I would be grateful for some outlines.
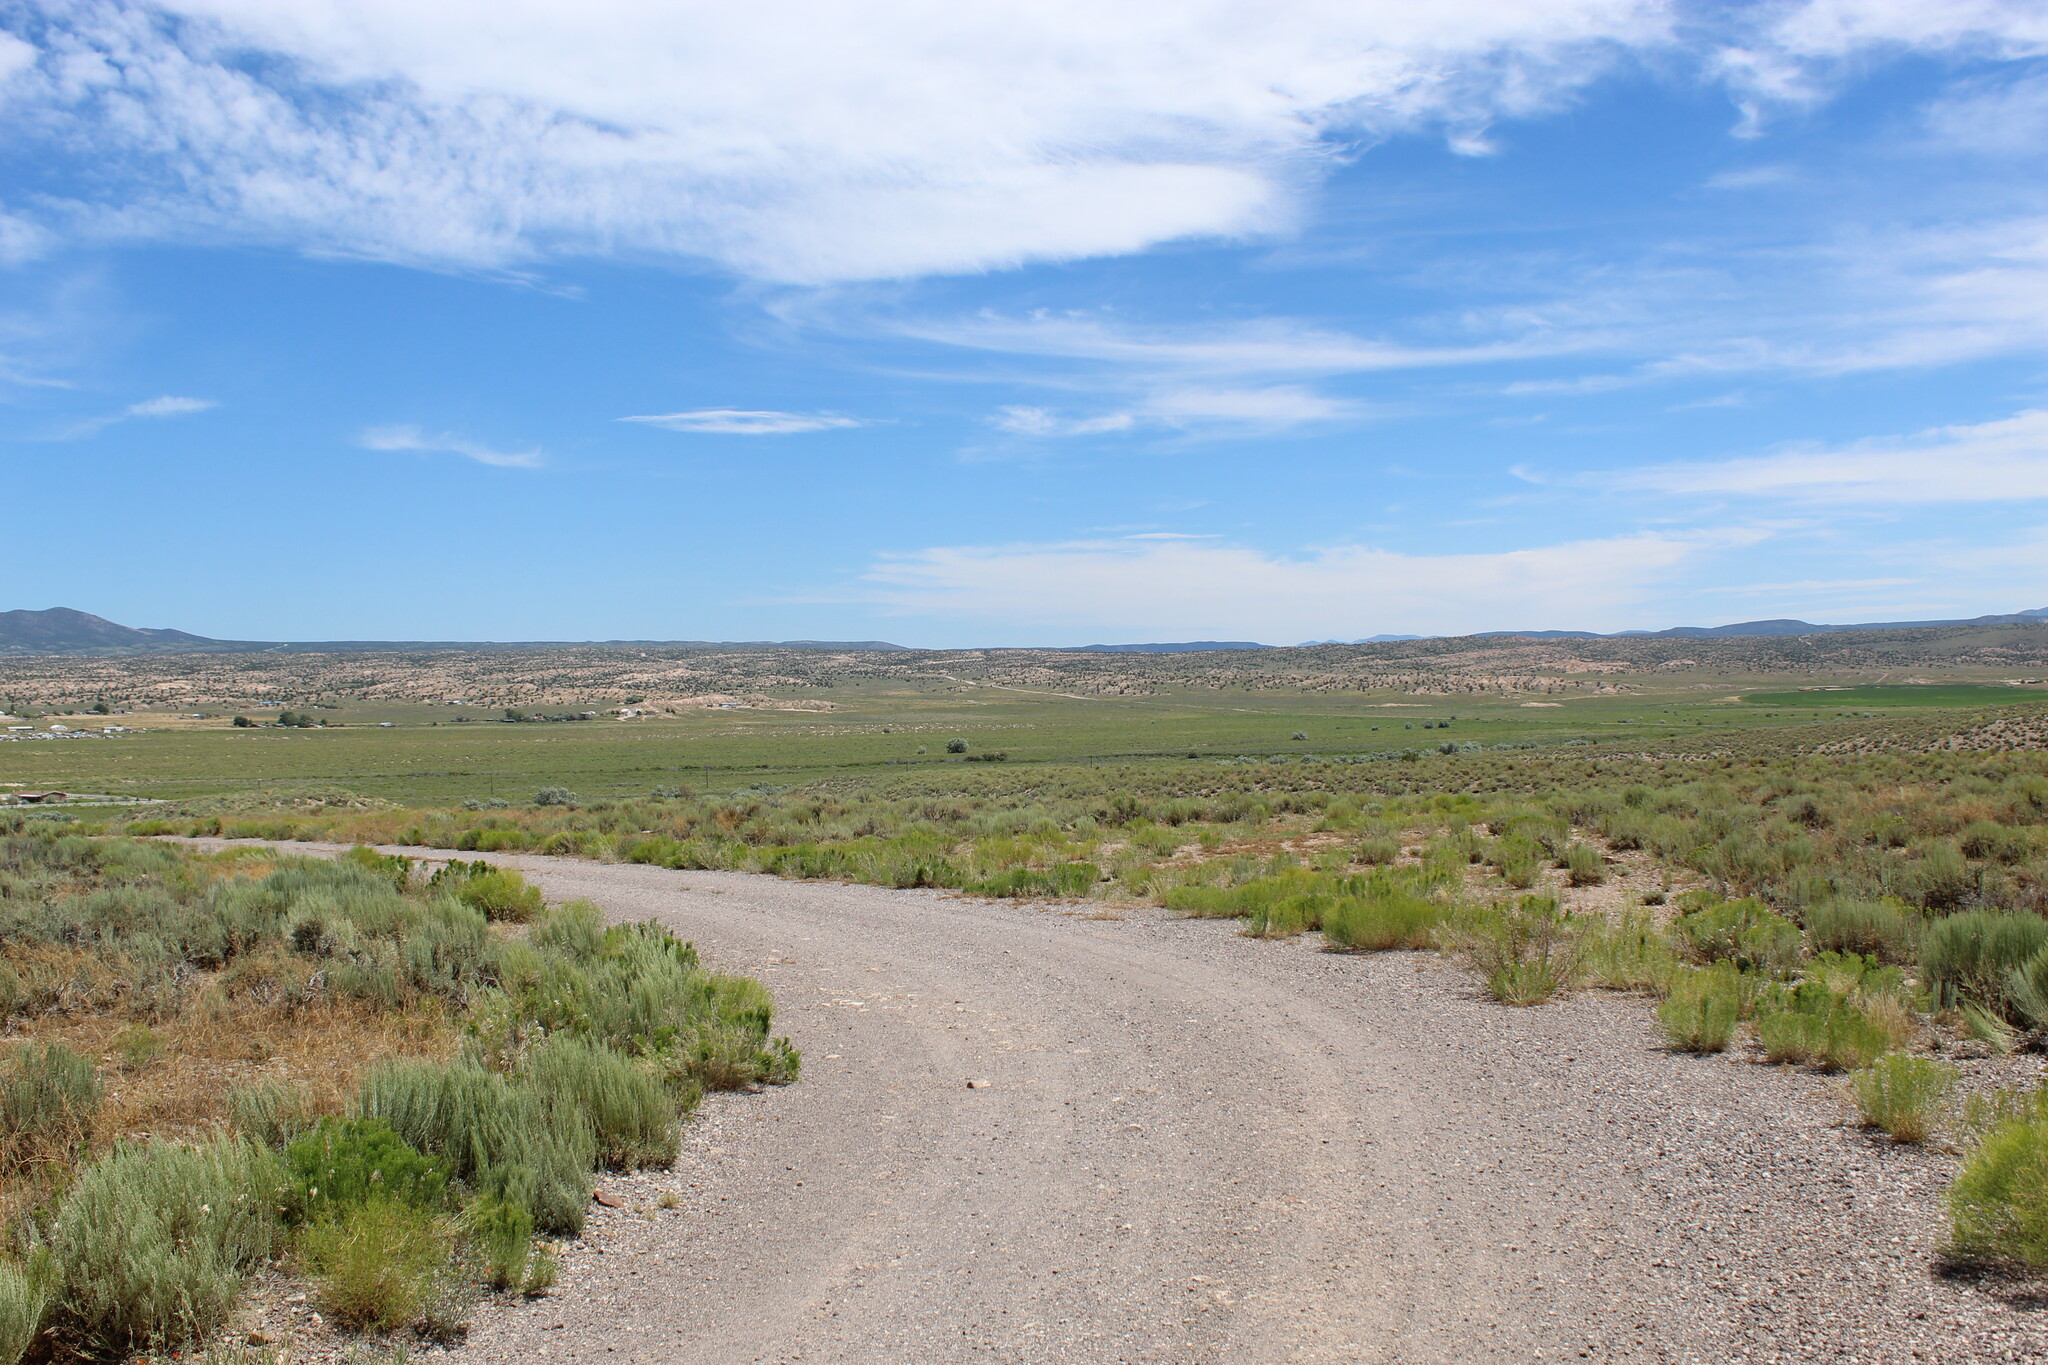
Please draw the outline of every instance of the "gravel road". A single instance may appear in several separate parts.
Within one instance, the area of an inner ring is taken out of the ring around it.
[[[552,1297],[484,1316],[457,1361],[838,1362],[877,1365],[1007,1362],[1277,1365],[1281,1362],[1779,1361],[1958,1362],[2033,1359],[2048,1351],[2048,1314],[1930,1272],[1950,1157],[1890,1145],[1851,1126],[1840,1080],[1661,1050],[1644,1000],[1596,995],[1515,1011],[1479,999],[1459,973],[1426,954],[1347,956],[1244,938],[1228,923],[972,900],[948,894],[499,855],[558,899],[589,897],[620,918],[655,918],[697,943],[710,964],[764,979],[805,1059],[800,1085],[708,1102],[675,1172],[614,1180]]]

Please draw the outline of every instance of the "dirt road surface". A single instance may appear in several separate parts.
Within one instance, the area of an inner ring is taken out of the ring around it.
[[[709,964],[764,979],[805,1061],[799,1085],[708,1102],[675,1173],[607,1182],[624,1208],[598,1211],[551,1297],[484,1316],[457,1360],[950,1365],[955,1362],[1196,1365],[1596,1361],[1985,1361],[2038,1358],[2048,1345],[2040,1312],[1930,1271],[1950,1158],[1876,1140],[1852,1126],[1839,1080],[1661,1050],[1645,1000],[1593,995],[1520,1011],[1481,1000],[1457,971],[1424,954],[1349,956],[1244,938],[1232,924],[972,900],[941,893],[497,855],[559,899],[588,896],[617,918],[654,918],[697,943]]]

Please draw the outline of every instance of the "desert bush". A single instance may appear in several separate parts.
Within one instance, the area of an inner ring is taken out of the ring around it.
[[[19,1365],[43,1331],[58,1279],[54,1257],[46,1247],[37,1247],[21,1263],[0,1262],[0,1365]]]
[[[1826,1043],[1827,1019],[1825,1015],[1794,1010],[1782,1010],[1759,1014],[1754,1025],[1768,1061],[1802,1065],[1813,1061],[1824,1051]]]
[[[1894,1053],[1880,1058],[1852,1076],[1851,1086],[1863,1123],[1868,1127],[1879,1129],[1901,1142],[1923,1143],[1936,1131],[1959,1076],[1956,1067],[1929,1059]]]
[[[1102,878],[1100,869],[1094,863],[1074,862],[1047,868],[1018,867],[1005,870],[963,888],[971,894],[999,898],[1029,898],[1038,897],[1061,898],[1084,896],[1094,891]]]
[[[473,1201],[463,1214],[462,1228],[484,1270],[485,1283],[494,1290],[503,1291],[525,1286],[533,1256],[534,1225],[530,1212],[522,1206],[491,1196],[484,1196]]]
[[[587,1208],[589,1176],[595,1161],[595,1140],[582,1113],[549,1110],[537,1095],[469,1061],[446,1066],[428,1062],[392,1062],[365,1075],[353,1105],[356,1117],[382,1120],[410,1147],[445,1160],[450,1176],[471,1189],[523,1203],[544,1231],[568,1235],[580,1232]]]
[[[1966,1147],[1973,1147],[1998,1128],[2016,1121],[2048,1124],[2048,1086],[2029,1089],[2001,1087],[1967,1094],[1955,1118],[1956,1135]]]
[[[257,1081],[234,1087],[228,1092],[227,1103],[230,1125],[235,1131],[266,1146],[283,1147],[313,1125],[313,1119],[308,1098],[303,1090],[274,1081]]]
[[[2003,1264],[2034,1273],[2048,1268],[2048,1117],[2010,1119],[1989,1132],[1966,1162],[1950,1189],[1951,1253],[1959,1259]]]
[[[1497,908],[1449,928],[1440,936],[1447,947],[1462,956],[1492,998],[1506,1004],[1521,1006],[1541,1004],[1578,983],[1589,927],[1561,913],[1553,897],[1525,896],[1512,908]]]
[[[617,1170],[671,1166],[680,1151],[680,1126],[676,1101],[648,1069],[608,1047],[560,1033],[546,1040],[529,1055],[524,1078],[550,1109],[578,1111],[586,1117],[593,1135],[599,1164]]]
[[[1401,852],[1399,843],[1391,838],[1375,836],[1361,839],[1355,848],[1354,857],[1357,862],[1372,865],[1391,865],[1397,861]]]
[[[1868,1066],[1887,1051],[1897,1040],[1893,1029],[1864,1010],[1848,1003],[1838,1003],[1816,1011],[1784,1010],[1759,1013],[1755,1024],[1769,1061],[1812,1064],[1831,1072],[1849,1071]]]
[[[549,786],[539,789],[534,799],[534,804],[539,807],[573,807],[577,804],[578,796],[568,788],[559,786]]]
[[[2007,989],[2010,977],[2048,944],[2048,921],[2037,915],[1972,910],[1940,918],[1930,924],[1921,944],[1920,971],[1922,981],[1944,1009],[1972,1003],[1992,1013],[2009,1017],[2012,1011]]]
[[[458,899],[491,921],[527,923],[542,911],[544,904],[542,893],[514,870],[494,867],[484,872],[472,874],[456,884],[455,893]]]
[[[1389,877],[1369,877],[1348,879],[1357,887],[1353,894],[1335,895],[1321,917],[1321,930],[1329,947],[1353,951],[1419,950],[1431,946],[1433,932],[1445,916],[1443,904]]]
[[[1731,964],[1724,962],[1709,968],[1680,972],[1670,980],[1670,992],[1657,1009],[1658,1024],[1673,1050],[1706,1053],[1725,1051],[1754,997],[1756,985]]]
[[[1922,914],[1893,902],[1824,900],[1807,907],[1802,916],[1810,944],[1816,952],[1832,951],[1873,956],[1889,964],[1910,965],[1916,962],[1925,921]]]
[[[2044,945],[2008,973],[2005,983],[2005,991],[2009,1011],[2028,1027],[2038,1030],[2048,1029],[2048,945]]]
[[[1616,923],[1590,926],[1584,945],[1583,968],[1587,982],[1609,990],[1640,990],[1660,992],[1679,966],[1677,957],[1660,925],[1645,910],[1629,910]]]
[[[1562,864],[1570,884],[1576,887],[1602,884],[1606,877],[1605,861],[1598,850],[1587,844],[1575,842],[1566,849]]]
[[[332,1215],[301,1230],[298,1248],[303,1263],[319,1283],[322,1305],[338,1324],[349,1329],[387,1331],[410,1324],[422,1316],[436,1292],[437,1282],[450,1274],[454,1235],[446,1219],[414,1205],[383,1198],[332,1210]]]
[[[1675,938],[1694,960],[1704,963],[1728,962],[1743,970],[1784,970],[1797,963],[1803,938],[1798,927],[1754,899],[1725,902],[1714,899],[1682,914],[1671,925]]]
[[[289,1182],[285,1208],[294,1221],[313,1221],[336,1216],[337,1210],[378,1199],[431,1211],[441,1209],[447,1198],[446,1164],[407,1145],[384,1121],[369,1119],[341,1120],[328,1118],[290,1144],[284,1153]]]
[[[171,1144],[124,1145],[83,1169],[58,1208],[48,1236],[63,1284],[53,1311],[66,1337],[88,1352],[120,1357],[141,1350],[176,1350],[203,1338],[225,1320],[246,1272],[275,1252],[279,1237],[277,1198],[283,1175],[275,1154],[243,1139],[219,1138],[198,1146]]]
[[[17,1054],[10,1074],[0,1084],[0,1160],[18,1174],[38,1165],[68,1162],[87,1142],[102,1101],[102,1091],[92,1063],[59,1041],[30,1044]]]
[[[969,748],[967,740],[960,738],[955,738],[947,741],[945,745],[945,751],[949,754],[965,754]]]

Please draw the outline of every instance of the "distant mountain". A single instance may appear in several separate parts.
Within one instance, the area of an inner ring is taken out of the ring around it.
[[[792,649],[834,651],[910,652],[910,647],[879,641],[749,641],[745,642],[686,640],[514,641],[355,641],[249,642],[213,642],[239,652],[311,653],[510,652],[574,648],[752,649]]]
[[[1193,642],[1107,645],[1099,644],[1077,647],[1063,647],[1055,652],[1166,654],[1211,651],[1260,650],[1274,647],[1254,642],[1197,641]]]
[[[1428,637],[1411,634],[1377,634],[1372,636],[1346,640],[1336,638],[1306,641],[1299,647],[1312,647],[1324,645],[1351,645],[1405,642],[1437,637]]]
[[[202,652],[225,643],[176,630],[127,627],[78,610],[58,607],[40,611],[18,610],[0,612],[0,653],[86,654],[116,654],[162,652]]]
[[[1534,639],[1648,638],[1653,639],[1759,637],[1788,637],[1816,634],[1939,627],[2033,624],[2048,622],[2048,608],[1962,619],[1849,624],[1818,624],[1783,618],[1747,622],[1715,627],[1676,627],[1656,632],[1639,630],[1602,634],[1593,632],[1560,630],[1479,632],[1474,638],[1511,636]]]
[[[150,653],[246,653],[413,652],[531,650],[582,646],[763,649],[767,648],[894,652],[906,651],[907,647],[880,641],[773,641],[737,642],[628,640],[568,642],[355,641],[276,642],[213,639],[176,630],[127,627],[87,613],[62,607],[39,611],[19,610],[0,612],[0,655],[48,654],[65,655],[124,655]]]

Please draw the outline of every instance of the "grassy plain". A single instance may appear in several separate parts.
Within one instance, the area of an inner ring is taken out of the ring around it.
[[[1689,678],[1676,685],[1643,679],[1632,692],[1532,700],[1525,696],[1420,696],[1407,692],[1160,692],[1146,696],[1076,696],[1005,686],[868,682],[837,686],[831,712],[700,708],[627,720],[506,723],[501,714],[410,702],[343,702],[318,714],[338,729],[234,729],[221,722],[107,738],[0,743],[0,782],[166,800],[339,790],[405,805],[434,806],[469,799],[529,800],[541,786],[563,786],[589,799],[641,796],[658,787],[687,787],[710,794],[748,788],[967,777],[989,753],[1004,753],[1009,769],[1055,765],[1179,766],[1189,760],[1370,757],[1453,744],[1464,747],[1598,745],[1680,752],[1779,737],[1797,743],[1817,722],[1924,715],[1929,707],[2030,699],[2031,688],[1929,686],[1858,689],[1852,693],[1781,693],[1754,678]],[[945,752],[955,737],[969,742],[966,756]]]

